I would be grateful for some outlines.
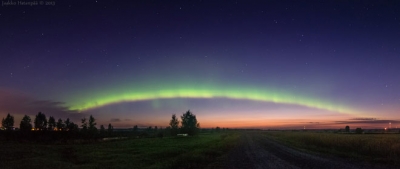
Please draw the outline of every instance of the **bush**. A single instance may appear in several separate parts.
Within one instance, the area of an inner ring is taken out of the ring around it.
[[[363,132],[364,131],[360,128],[356,128],[355,133],[358,134],[362,134]]]
[[[158,138],[163,138],[163,132],[159,132],[157,135]]]

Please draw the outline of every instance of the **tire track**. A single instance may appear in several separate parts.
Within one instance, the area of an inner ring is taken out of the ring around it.
[[[259,132],[246,132],[241,135],[239,145],[228,155],[228,159],[226,162],[225,168],[234,169],[238,168],[257,169],[264,169],[272,168],[277,169],[281,168],[286,169],[295,169],[300,168],[319,169],[323,168],[330,169],[339,169],[337,168],[346,169],[371,168],[375,169],[394,168],[394,167],[373,164],[346,159],[319,154],[315,155],[304,152],[291,148],[280,143],[265,136]]]

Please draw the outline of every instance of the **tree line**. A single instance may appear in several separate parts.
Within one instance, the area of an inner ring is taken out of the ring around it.
[[[34,126],[32,126],[32,121],[30,117],[31,116],[26,115],[25,114],[20,123],[19,128],[20,131],[72,131],[93,132],[97,132],[96,124],[95,119],[91,114],[89,118],[89,119],[84,118],[81,120],[82,124],[81,123],[81,128],[77,127],[79,126],[73,122],[68,118],[66,120],[62,120],[60,117],[56,122],[55,117],[51,116],[47,119],[45,114],[41,112],[37,112],[39,113],[35,116],[34,123],[33,121]],[[7,114],[6,118],[2,118],[2,125],[4,129],[9,131],[14,130],[15,130],[14,125],[14,117],[9,114]],[[110,123],[109,126],[109,130],[113,128],[112,127]],[[100,128],[104,128],[103,124]]]
[[[102,124],[100,127],[100,131],[97,130],[95,119],[91,114],[88,120],[85,116],[85,118],[81,119],[81,123],[80,127],[69,119],[63,120],[60,117],[57,121],[52,115],[48,119],[45,114],[39,111],[35,117],[32,126],[32,120],[30,116],[24,115],[17,130],[14,126],[14,117],[9,114],[4,118],[2,120],[2,125],[5,130],[9,132],[4,133],[0,133],[8,138],[23,139],[32,139],[47,140],[72,139],[81,138],[85,139],[88,138],[93,139],[104,137],[108,137],[112,136],[113,130],[113,126],[109,123],[107,131]],[[11,131],[16,131],[14,132],[10,132]]]
[[[65,139],[84,138],[97,138],[121,136],[126,137],[152,137],[175,136],[178,134],[186,134],[191,136],[196,135],[200,132],[200,124],[197,120],[196,116],[189,110],[180,116],[180,120],[174,113],[172,116],[168,126],[164,130],[162,127],[158,128],[157,126],[144,128],[139,128],[136,124],[131,130],[121,129],[117,132],[114,132],[114,129],[110,122],[106,129],[102,124],[98,130],[96,120],[91,114],[88,118],[81,119],[80,127],[68,118],[64,120],[60,118],[57,120],[51,115],[48,119],[45,114],[39,111],[32,122],[31,116],[24,115],[19,125],[19,128],[17,132],[7,132],[10,133],[24,133],[17,136],[20,137],[35,137],[37,138],[45,136],[56,135],[56,138],[61,137]],[[5,130],[10,131],[16,130],[14,127],[14,117],[7,113],[7,116],[2,119],[2,125]],[[209,130],[219,132],[221,128],[217,127],[214,129]],[[64,134],[57,134],[62,133]]]

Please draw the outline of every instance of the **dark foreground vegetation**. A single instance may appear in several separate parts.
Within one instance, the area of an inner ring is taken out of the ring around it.
[[[218,133],[200,134],[196,136],[180,137],[148,138],[132,138],[108,141],[99,141],[91,142],[75,140],[75,142],[56,144],[46,144],[29,142],[25,143],[9,141],[1,141],[0,146],[0,164],[1,168],[69,168],[134,168],[203,168],[209,166],[216,165],[235,144],[239,134],[237,132],[229,131],[231,132]]]
[[[272,131],[250,130],[208,130],[202,129],[196,136],[138,137],[121,137],[109,140],[97,139],[72,139],[65,141],[46,142],[40,141],[16,141],[4,139],[0,140],[0,168],[227,168],[245,166],[244,168],[257,168],[257,166],[274,166],[278,168],[284,164],[288,166],[322,166],[334,168],[336,163],[345,166],[352,166],[358,168],[395,168],[400,166],[400,134],[353,134],[318,132],[300,131]],[[329,161],[328,165],[320,157]],[[133,131],[126,131],[125,135]],[[236,158],[232,163],[232,156]],[[274,157],[279,161],[273,161]],[[291,150],[293,147],[296,151]]]
[[[275,131],[273,132],[263,132],[264,136],[281,142],[290,147],[292,147],[309,152],[315,152],[327,154],[334,156],[345,157],[343,158],[360,160],[374,163],[393,164],[400,167],[400,134],[347,134],[339,133],[307,132],[279,131]]]
[[[224,129],[217,127],[213,129],[201,129],[195,115],[188,111],[178,118],[175,114],[173,114],[168,127],[164,128],[155,126],[143,127],[134,126],[128,129],[114,129],[110,123],[106,129],[102,124],[97,130],[95,118],[91,115],[88,119],[82,118],[80,127],[68,119],[64,120],[60,119],[56,121],[54,117],[46,118],[45,114],[39,112],[35,117],[32,126],[32,121],[30,117],[25,115],[21,122],[19,128],[14,127],[14,117],[9,114],[2,121],[2,130],[0,130],[0,168],[77,168],[202,168],[220,164],[221,159],[226,158],[226,153],[236,145],[239,134],[235,131]]]
[[[320,168],[333,167],[339,164],[345,168],[368,168],[372,167],[381,168],[391,168],[400,167],[400,134],[396,131],[385,130],[379,133],[373,132],[366,132],[360,128],[351,131],[348,125],[344,131],[284,131],[234,130],[223,128],[201,129],[195,115],[188,111],[178,118],[176,115],[172,115],[169,126],[165,128],[155,126],[143,127],[134,126],[128,129],[114,129],[110,123],[106,129],[102,124],[98,130],[94,117],[82,118],[80,127],[68,119],[56,121],[54,117],[47,118],[41,111],[35,118],[32,126],[30,116],[25,116],[20,123],[20,128],[14,128],[14,118],[9,114],[1,121],[4,130],[0,131],[0,168],[138,168],[233,168],[240,166],[239,168],[259,168],[263,166],[269,166],[266,168],[283,168],[293,166],[309,168],[314,167]],[[325,158],[318,158],[323,154]]]

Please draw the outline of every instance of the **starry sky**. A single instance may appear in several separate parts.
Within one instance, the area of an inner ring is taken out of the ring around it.
[[[92,0],[88,1],[42,1],[51,3],[27,5],[1,3],[0,16],[0,117],[5,117],[7,113],[15,116],[17,126],[25,113],[32,117],[40,111],[56,118],[70,118],[78,123],[81,118],[93,115],[99,125],[111,123],[116,127],[124,128],[134,126],[167,126],[172,114],[180,115],[189,109],[196,115],[201,127],[260,128],[266,129],[339,128],[349,127],[378,128],[389,127],[389,121],[394,128],[400,125],[400,3],[393,1],[200,1],[112,1]]]

